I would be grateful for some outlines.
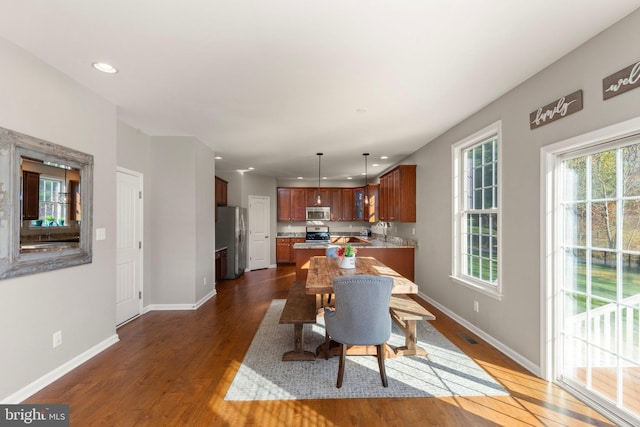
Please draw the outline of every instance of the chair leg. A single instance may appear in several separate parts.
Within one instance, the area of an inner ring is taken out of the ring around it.
[[[343,380],[345,364],[346,360],[347,346],[348,345],[340,343],[340,355],[339,366],[337,382],[337,388],[341,388]]]
[[[384,344],[377,345],[377,356],[382,383],[384,387],[388,387],[388,383],[386,374],[385,365],[385,344],[383,343]]]

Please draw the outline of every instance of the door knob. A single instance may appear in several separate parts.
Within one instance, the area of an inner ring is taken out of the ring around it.
[[[268,234],[267,236],[266,234],[265,239],[269,238]]]

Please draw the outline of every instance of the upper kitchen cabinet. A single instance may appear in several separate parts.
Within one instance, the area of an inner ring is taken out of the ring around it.
[[[379,193],[380,201],[379,205],[380,211],[380,220],[392,222],[416,222],[416,165],[400,165],[380,177],[380,182]]]
[[[368,222],[379,222],[379,206],[380,202],[379,191],[379,184],[368,184],[364,189],[366,193],[368,200],[368,204],[364,205],[364,220]]]
[[[305,188],[293,188],[281,187],[277,189],[277,209],[278,221],[305,221],[306,217],[306,209],[307,204]]]
[[[227,206],[227,192],[228,182],[216,176],[215,179],[215,200],[216,206]]]
[[[329,188],[306,188],[306,206],[316,206],[331,207],[331,196]],[[319,205],[317,202],[318,193],[320,194],[321,202]]]

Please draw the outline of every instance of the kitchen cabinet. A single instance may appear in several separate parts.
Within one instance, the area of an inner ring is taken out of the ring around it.
[[[37,220],[39,217],[39,180],[40,174],[35,172],[23,171],[22,210],[22,220]]]
[[[369,203],[365,205],[363,210],[364,214],[363,220],[369,222],[373,223],[378,222],[379,218],[379,184],[368,184],[365,188]]]
[[[339,188],[333,188],[329,190],[330,198],[330,212],[332,221],[340,221],[345,220],[343,213],[344,206],[343,201],[343,190]]]
[[[355,202],[355,193],[356,189],[352,188],[344,188],[340,190],[342,203],[341,204],[341,217],[343,221],[352,221],[357,219],[355,213],[356,209]]]
[[[216,176],[215,179],[215,200],[216,206],[227,206],[227,200],[228,182]]]
[[[304,243],[306,239],[302,238],[276,238],[276,262],[279,264],[288,264],[295,263],[295,251],[293,247],[295,243]]]
[[[226,276],[227,264],[227,249],[220,249],[215,252],[215,282],[218,283]]]
[[[416,222],[416,165],[400,165],[380,177],[380,186],[379,190],[380,200],[380,220],[392,222]]]
[[[277,190],[277,211],[278,221],[306,221],[306,192],[304,188],[295,188],[279,187]]]
[[[331,198],[330,189],[321,187],[320,189],[316,188],[306,188],[306,206],[318,206],[330,207],[330,202]],[[318,191],[320,194],[321,200],[321,204],[317,205],[317,201]]]

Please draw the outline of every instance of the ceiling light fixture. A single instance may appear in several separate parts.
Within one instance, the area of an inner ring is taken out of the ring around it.
[[[320,175],[321,169],[321,158],[323,155],[323,153],[317,153],[318,159],[318,186],[316,204],[317,206],[321,206],[322,200],[321,201],[320,191],[321,173]]]
[[[368,174],[367,167],[367,162],[369,154],[370,153],[363,153],[363,155],[365,159],[365,174],[364,172],[365,177],[364,196],[364,204],[367,205],[369,204],[368,191],[368,177],[367,172]]]
[[[384,155],[379,158],[382,160],[387,160],[388,158],[388,156]]]
[[[92,64],[94,68],[102,72],[110,74],[114,74],[118,72],[118,70],[113,66],[107,63],[100,62],[96,62]]]

